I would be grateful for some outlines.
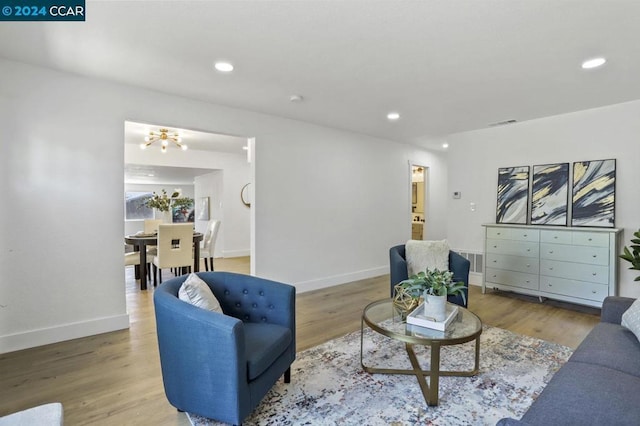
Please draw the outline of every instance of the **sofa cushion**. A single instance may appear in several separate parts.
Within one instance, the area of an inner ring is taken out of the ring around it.
[[[292,334],[289,328],[274,324],[260,323],[244,323],[245,347],[247,363],[248,379],[252,380],[256,378],[266,370],[288,348],[292,341]]]
[[[609,323],[598,323],[574,352],[569,361],[576,361],[598,365],[611,368],[625,373],[640,377],[640,343],[636,337],[628,330],[620,325]]]
[[[216,312],[223,313],[220,304],[207,284],[195,274],[191,273],[181,286],[178,293],[179,299],[200,308]]]
[[[626,328],[633,332],[637,339],[640,339],[640,299],[638,299],[624,312],[622,316],[621,325]]]
[[[637,426],[640,418],[640,404],[638,404],[638,391],[640,387],[640,378],[612,369],[602,366],[573,361],[569,361],[557,372],[529,410],[522,416],[522,421],[534,425],[561,425],[565,426],[604,425],[632,425]]]
[[[410,240],[405,244],[408,277],[427,270],[436,268],[441,271],[447,271],[449,268],[449,247],[446,240],[434,241],[427,241]]]

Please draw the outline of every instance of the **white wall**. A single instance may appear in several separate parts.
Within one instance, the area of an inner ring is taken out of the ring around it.
[[[256,274],[296,284],[301,290],[345,282],[358,277],[367,277],[388,272],[387,248],[410,238],[409,161],[430,167],[432,216],[430,227],[434,238],[446,236],[446,201],[438,198],[446,186],[446,162],[442,157],[409,146],[294,121],[219,106],[117,84],[0,60],[0,125],[3,130],[3,152],[0,158],[0,196],[4,203],[0,232],[0,353],[127,327],[122,250],[124,229],[122,214],[124,162],[123,125],[125,120],[166,123],[171,126],[255,138],[254,170],[255,198],[250,213],[255,224],[253,256]]]
[[[483,223],[495,223],[497,176],[499,167],[569,162],[615,158],[617,160],[615,226],[624,230],[623,241],[627,246],[633,232],[640,227],[640,197],[638,191],[640,180],[640,144],[637,139],[640,134],[640,100],[627,103],[552,117],[501,127],[449,136],[450,150],[449,156],[448,197],[449,210],[448,233],[452,246],[463,249],[483,251]],[[638,274],[627,270],[629,263],[619,260],[620,274],[620,295],[640,298],[640,285],[632,280]],[[462,198],[458,200],[451,199],[452,191],[462,191]],[[471,213],[469,205],[472,201],[478,205],[476,211]]]

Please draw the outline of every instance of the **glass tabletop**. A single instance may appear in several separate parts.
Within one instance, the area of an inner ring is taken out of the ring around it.
[[[458,307],[458,314],[445,331],[440,331],[407,323],[402,313],[393,303],[392,299],[386,299],[371,303],[364,308],[362,319],[368,326],[379,333],[391,338],[409,343],[429,345],[437,341],[442,345],[452,345],[471,341],[482,333],[482,322],[475,314],[462,307]]]

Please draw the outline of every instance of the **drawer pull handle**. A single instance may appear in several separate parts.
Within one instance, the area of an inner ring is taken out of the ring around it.
[[[552,250],[548,252],[550,253],[548,254],[553,254],[553,250]]]
[[[595,258],[598,256],[594,254],[592,257]]]
[[[497,248],[497,245],[494,245],[493,248]]]
[[[497,235],[501,235],[501,232],[497,232]]]
[[[592,276],[596,276],[598,274],[594,272],[593,274],[592,272]]]
[[[496,276],[494,273],[493,278],[497,278],[497,274]]]
[[[526,267],[530,267],[530,264],[527,264]]]
[[[592,241],[592,238],[588,238],[588,241]]]
[[[592,293],[594,294],[598,293],[594,290],[592,290]]]
[[[532,250],[529,248],[528,247],[527,252],[530,252]]]
[[[555,268],[551,267],[549,269],[550,271],[554,271],[552,270]]]
[[[527,236],[527,234],[522,235],[526,238]]]
[[[558,239],[558,236],[554,236],[554,239]]]
[[[493,260],[493,263],[497,263],[497,260]]]
[[[530,280],[526,280],[526,283],[530,283]]]
[[[547,286],[552,287],[552,284],[550,283],[547,284],[549,285]]]

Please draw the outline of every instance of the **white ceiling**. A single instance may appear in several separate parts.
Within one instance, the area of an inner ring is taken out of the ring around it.
[[[382,1],[360,0],[332,1],[88,1],[86,23],[32,22],[3,22],[0,28],[0,57],[112,80],[202,100],[282,116],[424,146],[426,140],[451,133],[487,127],[491,123],[513,119],[520,121],[633,100],[640,98],[640,57],[638,53],[640,0],[464,0]],[[598,70],[584,71],[579,66],[584,59],[603,54],[608,63]],[[227,59],[236,66],[229,76],[212,70],[216,59]],[[393,124],[384,118],[391,109],[403,115]],[[292,103],[288,98],[295,93],[304,96],[304,102]]]

